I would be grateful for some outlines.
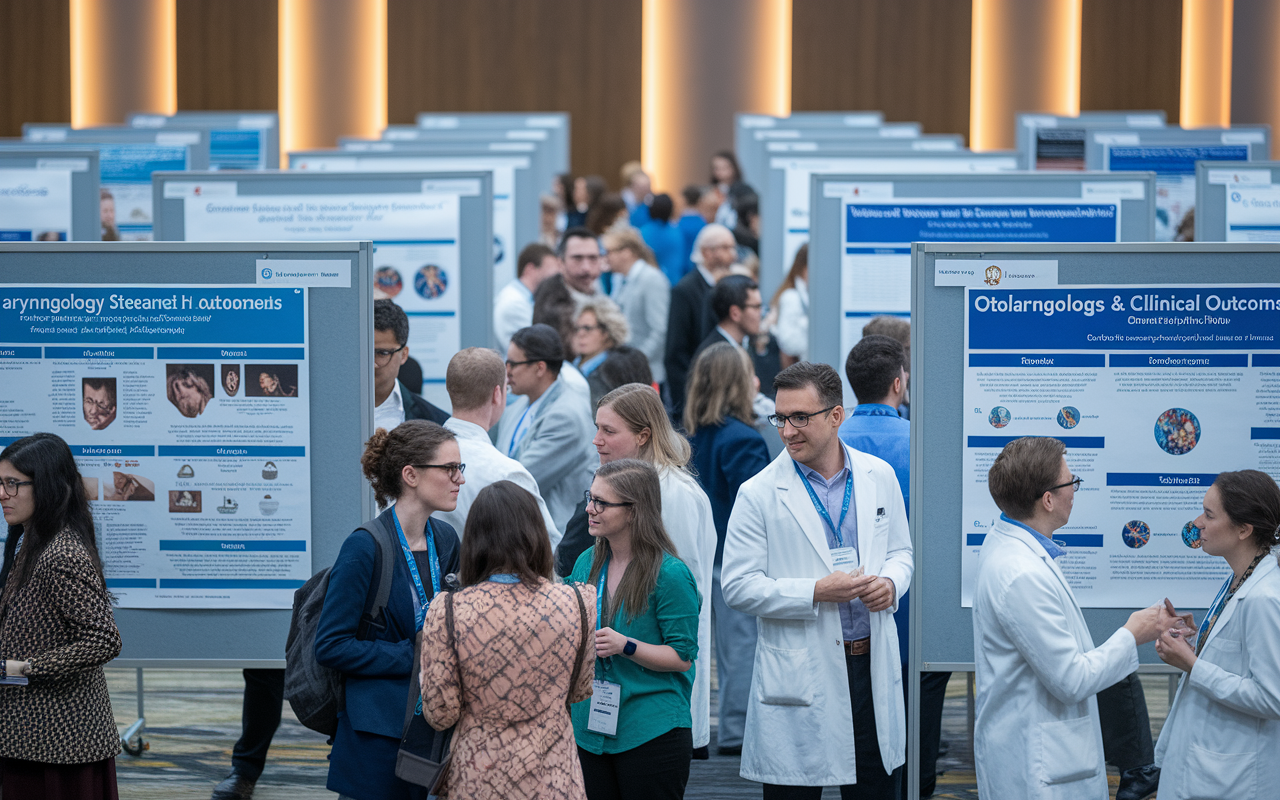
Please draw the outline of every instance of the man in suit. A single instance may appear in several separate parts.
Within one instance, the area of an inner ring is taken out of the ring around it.
[[[712,223],[702,228],[695,242],[692,256],[696,268],[685,276],[672,288],[664,363],[674,418],[679,420],[684,406],[688,372],[698,347],[717,324],[710,307],[709,297],[716,282],[727,274],[736,257],[736,244],[732,233],[724,226]]]
[[[913,573],[912,546],[901,492],[892,468],[882,460],[846,447],[837,434],[844,417],[841,380],[827,364],[801,362],[780,372],[775,379],[778,412],[769,420],[780,428],[786,451],[741,487],[728,526],[723,559],[722,581],[725,600],[733,609],[759,617],[758,639],[742,755],[742,777],[764,783],[764,799],[818,798],[826,785],[840,785],[842,798],[897,798],[898,771],[906,759],[905,718],[896,627],[891,616]]]
[[[423,419],[442,424],[449,418],[448,414],[408,389],[398,378],[400,369],[408,357],[409,320],[404,311],[390,299],[381,299],[374,302],[374,359],[375,427],[390,430],[409,419]]]
[[[671,291],[670,284],[661,270],[644,260],[648,252],[647,246],[635,231],[628,229],[605,234],[606,256],[613,275],[612,297],[626,316],[630,333],[627,344],[641,351],[647,358],[653,381],[662,384],[666,379],[663,361],[666,339]]]
[[[502,350],[506,348],[514,331],[532,324],[535,291],[543,281],[560,273],[561,262],[552,249],[543,244],[534,242],[524,247],[518,257],[518,276],[500,290],[494,302],[494,333]]]
[[[717,282],[710,293],[710,305],[717,324],[704,338],[695,352],[694,357],[713,344],[724,341],[741,348],[750,347],[746,340],[759,334],[762,316],[762,300],[758,285],[752,278],[742,275],[728,275]]]
[[[565,357],[564,345],[556,330],[547,325],[536,324],[516,332],[508,348],[505,376],[512,393],[519,397],[506,410],[501,419],[497,439],[498,450],[523,464],[535,479],[557,528],[563,530],[590,484],[598,458],[591,443],[594,436],[593,418],[586,400],[567,386],[559,376]]]

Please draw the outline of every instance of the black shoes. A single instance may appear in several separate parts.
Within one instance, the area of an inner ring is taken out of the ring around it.
[[[250,778],[234,770],[228,776],[214,788],[210,800],[251,800],[257,778]]]
[[[1157,791],[1160,774],[1160,768],[1152,764],[1141,767],[1130,769],[1121,773],[1119,786],[1116,796],[1116,800],[1142,800]]]
[[[717,751],[718,755],[725,756],[740,756],[742,752],[742,745],[737,745],[735,746],[718,746]]]

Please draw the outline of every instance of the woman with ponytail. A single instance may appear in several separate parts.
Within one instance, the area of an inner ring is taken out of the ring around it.
[[[0,685],[0,795],[9,798],[115,800],[117,793],[114,757],[121,749],[102,666],[120,654],[121,644],[95,541],[95,530],[83,482],[68,445],[55,434],[41,433],[17,440],[0,452],[0,502],[8,529],[4,568],[0,576],[0,678],[26,678],[26,685]]]
[[[1163,634],[1155,643],[1159,658],[1185,672],[1156,747],[1156,763],[1161,766],[1160,798],[1230,798],[1234,800],[1273,797],[1280,780],[1280,664],[1280,569],[1272,550],[1280,541],[1280,488],[1268,474],[1255,470],[1221,473],[1204,497],[1202,514],[1192,523],[1199,530],[1198,546],[1209,555],[1223,558],[1231,570],[1198,629],[1179,626]]]

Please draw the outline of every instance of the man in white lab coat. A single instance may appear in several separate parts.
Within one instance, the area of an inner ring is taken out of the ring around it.
[[[912,548],[901,490],[891,465],[848,447],[837,436],[844,417],[841,379],[829,365],[801,361],[776,375],[777,411],[769,420],[779,427],[786,451],[740,488],[727,528],[722,571],[723,594],[730,608],[758,617],[758,637],[742,754],[741,776],[764,783],[764,798],[818,799],[825,785],[841,785],[841,798],[897,798],[897,772],[905,760],[905,719],[899,651],[893,613],[913,574]]]
[[[973,609],[977,696],[976,701],[975,758],[980,796],[1040,800],[1093,798],[1099,800],[1109,797],[1096,695],[1137,669],[1137,645],[1151,642],[1175,621],[1163,606],[1139,610],[1101,646],[1096,647],[1067,580],[1055,560],[1066,551],[1051,536],[1068,522],[1079,479],[1072,475],[1065,459],[1065,445],[1057,439],[1027,437],[1007,443],[989,470],[988,483],[992,498],[1003,513],[987,534],[980,551]]]

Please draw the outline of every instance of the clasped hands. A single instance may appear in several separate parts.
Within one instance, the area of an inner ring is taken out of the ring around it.
[[[1158,655],[1164,662],[1189,673],[1196,660],[1195,650],[1187,639],[1198,632],[1191,613],[1179,613],[1167,598],[1162,603],[1133,613],[1124,627],[1130,631],[1139,645],[1154,641]]]
[[[843,603],[861,598],[869,612],[883,611],[891,607],[895,599],[896,588],[890,579],[873,575],[864,574],[864,568],[860,566],[852,572],[847,572],[838,570],[819,580],[814,587],[814,602],[826,602]]]

